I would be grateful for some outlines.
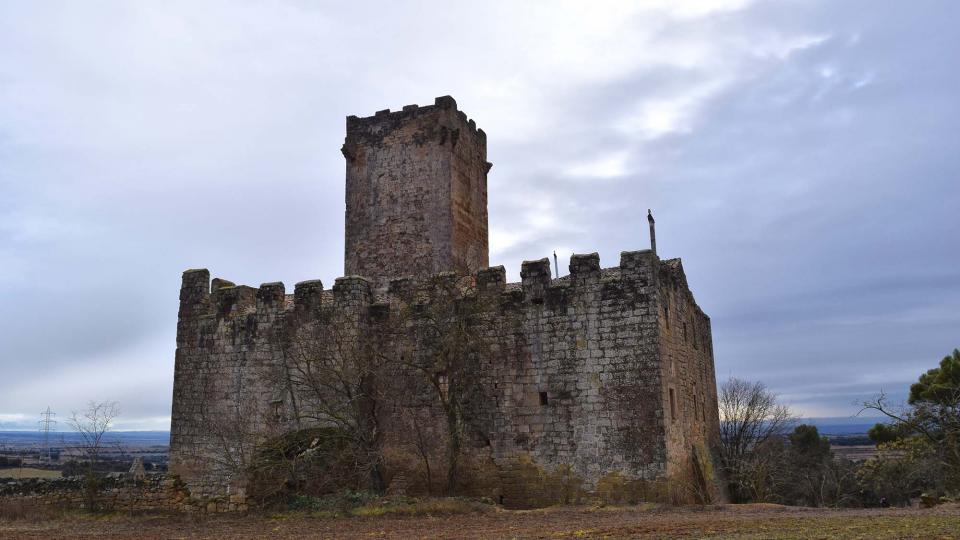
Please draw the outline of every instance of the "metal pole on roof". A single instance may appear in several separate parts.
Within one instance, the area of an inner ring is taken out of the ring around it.
[[[655,225],[654,218],[650,209],[648,209],[648,218],[651,250],[655,256],[657,252],[656,246]]]

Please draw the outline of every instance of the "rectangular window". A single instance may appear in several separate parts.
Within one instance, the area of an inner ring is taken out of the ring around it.
[[[676,409],[676,405],[675,392],[673,388],[669,388],[669,404],[670,410],[671,422],[675,422],[677,414]]]
[[[539,392],[539,398],[541,407],[542,406],[547,406],[548,404],[548,396],[547,392]]]
[[[684,343],[687,343],[688,338],[687,331],[687,324],[685,321],[683,324],[683,337]]]
[[[437,384],[443,399],[447,399],[449,388],[449,380],[446,372],[441,372],[437,374]]]
[[[271,402],[273,413],[275,420],[280,421],[284,421],[284,404],[282,400],[278,400]]]

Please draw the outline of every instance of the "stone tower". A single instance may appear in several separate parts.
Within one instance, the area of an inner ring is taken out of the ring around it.
[[[398,112],[380,111],[370,118],[347,117],[347,134],[342,150],[346,160],[345,275],[363,276],[381,285],[391,278],[408,275],[426,276],[445,271],[469,274],[488,266],[487,175],[491,165],[486,159],[486,136],[457,106],[452,96],[437,97],[433,106],[408,105]]]

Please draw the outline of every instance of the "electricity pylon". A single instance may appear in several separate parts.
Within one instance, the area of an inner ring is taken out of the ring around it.
[[[57,422],[51,418],[57,413],[51,412],[49,405],[41,414],[42,418],[39,422],[40,426],[40,430],[43,434],[43,443],[46,450],[48,461],[49,464],[52,460],[51,450],[49,442],[49,437],[51,426],[57,423]]]

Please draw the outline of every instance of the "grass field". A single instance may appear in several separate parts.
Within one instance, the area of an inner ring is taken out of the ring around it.
[[[863,539],[960,539],[960,505],[946,505],[931,509],[893,509],[825,510],[764,505],[734,505],[676,508],[648,505],[637,507],[564,507],[527,511],[513,511],[465,504],[458,513],[451,514],[455,506],[432,503],[423,516],[416,513],[372,515],[361,514],[353,517],[318,517],[305,514],[129,517],[119,515],[92,517],[77,514],[4,520],[0,517],[0,538],[240,538],[269,538],[273,540],[300,538],[385,538],[398,539],[431,538],[464,539],[469,538],[510,539],[645,538],[816,539],[852,538]]]
[[[61,478],[61,471],[32,468],[28,467],[21,468],[6,468],[0,469],[0,478],[12,478],[16,479],[23,478]]]

